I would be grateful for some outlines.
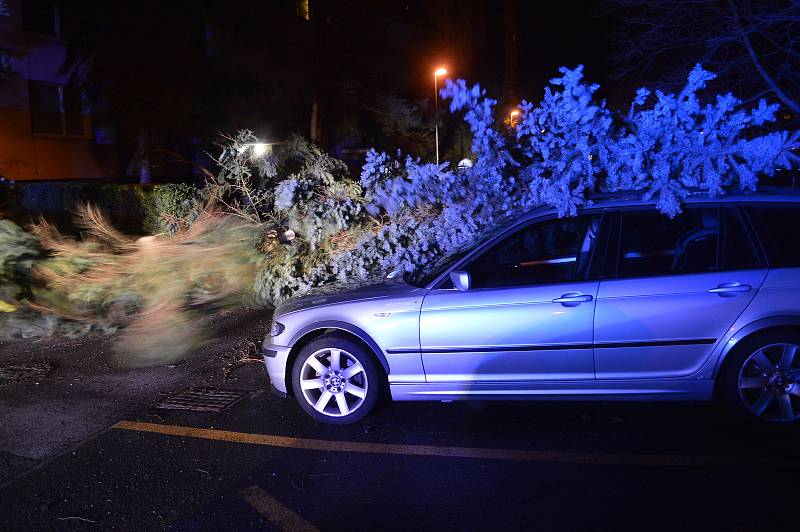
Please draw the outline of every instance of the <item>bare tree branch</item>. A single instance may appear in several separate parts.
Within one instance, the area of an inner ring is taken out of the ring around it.
[[[739,35],[757,71],[771,89],[784,104],[795,112],[800,113],[800,105],[786,94],[775,82],[770,75],[766,72],[753,47],[748,34],[742,30],[739,16],[733,1],[729,0],[728,3],[733,13],[736,26],[739,31]]]
[[[800,123],[800,0],[778,0],[767,2],[752,2],[748,0],[664,0],[656,2],[645,0],[605,0],[595,12],[602,17],[612,17],[621,23],[610,39],[617,78],[626,78],[635,83],[676,91],[683,83],[685,74],[698,62],[718,75],[716,83],[748,102],[767,91],[795,115]]]

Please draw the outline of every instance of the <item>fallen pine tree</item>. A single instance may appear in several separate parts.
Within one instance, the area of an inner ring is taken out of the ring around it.
[[[29,235],[3,221],[0,289],[0,335],[68,334],[125,329],[119,340],[120,350],[142,363],[157,363],[183,356],[204,340],[197,317],[212,310],[243,304],[275,305],[287,297],[333,281],[363,281],[391,270],[411,271],[416,265],[427,264],[469,242],[504,219],[539,206],[552,206],[564,217],[591,203],[592,193],[627,190],[655,200],[666,217],[680,213],[682,200],[693,190],[716,196],[732,189],[755,190],[760,176],[768,176],[797,162],[798,132],[770,131],[778,107],[762,101],[749,107],[730,94],[718,95],[703,104],[699,94],[714,76],[698,66],[690,74],[685,88],[676,95],[639,89],[626,112],[612,112],[596,96],[597,86],[584,83],[581,68],[563,69],[538,105],[523,101],[519,120],[512,126],[496,121],[495,102],[478,86],[449,80],[441,91],[454,113],[462,113],[472,133],[473,167],[462,169],[425,162],[408,155],[370,151],[358,182],[350,177],[346,165],[297,137],[269,154],[253,149],[259,141],[247,130],[221,142],[216,172],[206,171],[207,185],[195,194],[182,219],[163,219],[171,232],[137,240],[118,233],[96,210],[86,206],[79,216],[86,235],[80,240],[65,237],[46,224],[38,224]]]

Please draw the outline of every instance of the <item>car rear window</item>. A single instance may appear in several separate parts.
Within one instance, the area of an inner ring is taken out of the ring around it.
[[[719,219],[719,210],[715,208],[691,208],[672,219],[652,209],[645,211],[627,211],[622,213],[622,236],[620,242],[621,249],[619,267],[620,277],[631,277],[698,273],[718,270],[718,248],[720,228]]]
[[[797,230],[797,225],[800,220],[800,205],[772,205],[770,206],[752,206],[748,209],[758,230],[761,239],[767,252],[772,267],[783,267],[800,266],[800,241]]]

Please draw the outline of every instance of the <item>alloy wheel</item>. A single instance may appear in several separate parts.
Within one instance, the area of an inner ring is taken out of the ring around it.
[[[309,355],[302,365],[300,372],[300,388],[306,401],[318,412],[326,416],[341,417],[351,414],[362,406],[366,397],[369,384],[365,370],[361,363],[350,353],[344,350],[335,348],[323,348]]]
[[[800,419],[800,367],[800,346],[789,343],[775,343],[760,348],[747,358],[741,368],[738,381],[739,394],[746,408],[753,414],[765,420],[777,422],[788,422]]]

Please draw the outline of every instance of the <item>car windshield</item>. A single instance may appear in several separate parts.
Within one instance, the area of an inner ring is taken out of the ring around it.
[[[480,233],[465,244],[444,255],[437,260],[428,264],[418,265],[416,269],[403,275],[403,279],[408,283],[414,286],[422,288],[426,286],[437,277],[484,242],[504,232],[519,221],[518,219],[512,219],[504,222],[499,225],[493,226]]]

